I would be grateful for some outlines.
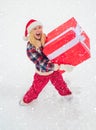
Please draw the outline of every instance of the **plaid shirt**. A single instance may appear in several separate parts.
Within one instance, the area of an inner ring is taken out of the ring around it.
[[[27,55],[31,61],[35,64],[37,70],[43,72],[55,71],[54,70],[54,64],[49,61],[49,60],[45,55],[42,50],[43,50],[43,47],[42,47],[37,50],[36,49],[32,44],[31,45],[29,41],[27,44]]]

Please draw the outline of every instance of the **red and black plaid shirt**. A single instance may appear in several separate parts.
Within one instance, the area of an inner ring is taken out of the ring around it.
[[[37,70],[43,72],[55,71],[54,70],[54,64],[49,61],[49,60],[45,55],[42,50],[43,50],[43,47],[40,47],[37,51],[36,49],[32,44],[31,45],[29,41],[27,44],[27,54],[29,58],[35,65]]]

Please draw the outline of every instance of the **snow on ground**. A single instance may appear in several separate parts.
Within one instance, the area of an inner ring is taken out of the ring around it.
[[[18,0],[4,0],[0,2],[0,130],[75,130],[73,129],[80,130],[96,130],[96,99],[95,101],[96,95],[96,42],[95,44],[96,38],[96,7],[95,9],[96,1],[94,0],[50,0]],[[47,85],[42,92],[37,100],[33,102],[30,106],[25,107],[19,106],[18,102],[22,97],[31,84],[35,70],[34,71],[34,66],[29,60],[26,55],[26,43],[22,39],[26,22],[31,18],[39,20],[44,23],[44,30],[46,34],[53,29],[73,16],[77,19],[78,22],[87,33],[89,35],[91,44],[91,57],[90,59],[75,67],[75,68],[71,73],[67,73],[63,74],[63,76],[68,85],[73,92],[73,99],[70,101],[68,101],[59,95],[50,82]]]

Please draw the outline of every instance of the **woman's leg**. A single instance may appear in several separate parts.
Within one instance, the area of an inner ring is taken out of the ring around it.
[[[23,101],[26,103],[30,103],[31,102],[38,97],[39,94],[48,82],[49,81],[49,77],[47,76],[43,76],[37,74],[37,72],[34,76],[34,80],[32,85],[25,95],[24,94]]]
[[[55,71],[51,74],[50,79],[52,83],[55,87],[59,93],[60,95],[64,96],[72,94],[72,93],[67,86],[67,85],[63,79],[63,78],[60,72],[59,71]]]

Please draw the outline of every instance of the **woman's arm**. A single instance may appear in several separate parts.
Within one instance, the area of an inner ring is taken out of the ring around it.
[[[35,64],[37,69],[42,72],[45,72],[54,71],[54,70],[56,66],[52,63],[51,63],[47,57],[42,53],[40,53],[36,50],[34,46],[30,45],[30,43],[28,43],[27,48],[27,55],[31,61]]]

